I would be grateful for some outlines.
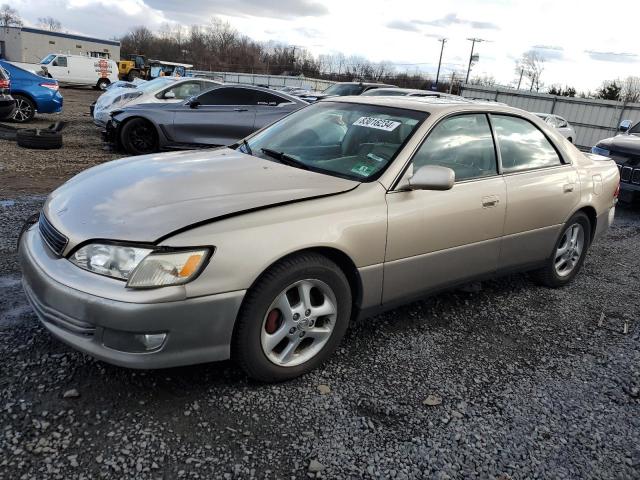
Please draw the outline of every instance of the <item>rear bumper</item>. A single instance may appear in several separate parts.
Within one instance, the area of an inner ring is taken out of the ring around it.
[[[69,262],[63,258],[53,258],[42,241],[36,228],[31,228],[22,237],[20,243],[20,259],[23,275],[23,284],[26,295],[40,321],[52,335],[74,348],[106,362],[125,367],[148,369],[172,367],[228,359],[233,328],[245,291],[238,291],[176,301],[153,303],[137,303],[120,301],[89,294],[69,287],[52,278],[46,270],[55,262]],[[147,351],[140,338],[148,334],[166,334],[161,346]]]
[[[37,99],[37,111],[44,114],[49,113],[60,113],[63,109],[63,98],[59,91],[54,93],[56,94],[49,98],[45,99]]]

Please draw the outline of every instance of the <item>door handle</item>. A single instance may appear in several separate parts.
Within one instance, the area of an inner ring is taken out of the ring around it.
[[[248,109],[246,108],[234,108],[233,110],[237,112],[241,112],[248,111]]]
[[[486,208],[494,207],[499,204],[499,197],[495,195],[492,196],[486,196],[482,198],[482,205],[485,209]]]
[[[569,193],[574,191],[575,185],[574,183],[563,184],[563,192],[565,193]]]

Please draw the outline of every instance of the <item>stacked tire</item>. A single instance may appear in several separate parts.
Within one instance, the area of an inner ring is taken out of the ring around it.
[[[44,150],[59,149],[63,147],[62,135],[60,132],[56,131],[40,129],[21,129],[17,131],[16,139],[18,146],[30,149],[39,149]]]

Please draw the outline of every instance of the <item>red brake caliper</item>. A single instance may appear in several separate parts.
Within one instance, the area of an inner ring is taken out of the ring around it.
[[[274,309],[269,312],[265,324],[265,330],[268,334],[272,334],[277,331],[281,324],[281,314],[278,309]]]

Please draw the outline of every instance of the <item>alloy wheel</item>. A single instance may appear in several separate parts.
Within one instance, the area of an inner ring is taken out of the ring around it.
[[[23,122],[27,120],[32,117],[33,111],[31,105],[25,100],[21,98],[16,98],[16,110],[14,114],[13,119],[18,122]]]
[[[307,362],[320,352],[331,336],[334,328],[337,312],[337,304],[336,297],[332,289],[324,282],[314,279],[308,279],[292,283],[280,293],[269,307],[262,323],[261,334],[261,346],[266,357],[274,364],[285,367],[292,367]]]
[[[583,226],[579,223],[574,223],[565,230],[562,236],[554,256],[554,266],[556,274],[561,277],[566,277],[574,270],[580,259],[583,251],[585,240],[585,235]]]

